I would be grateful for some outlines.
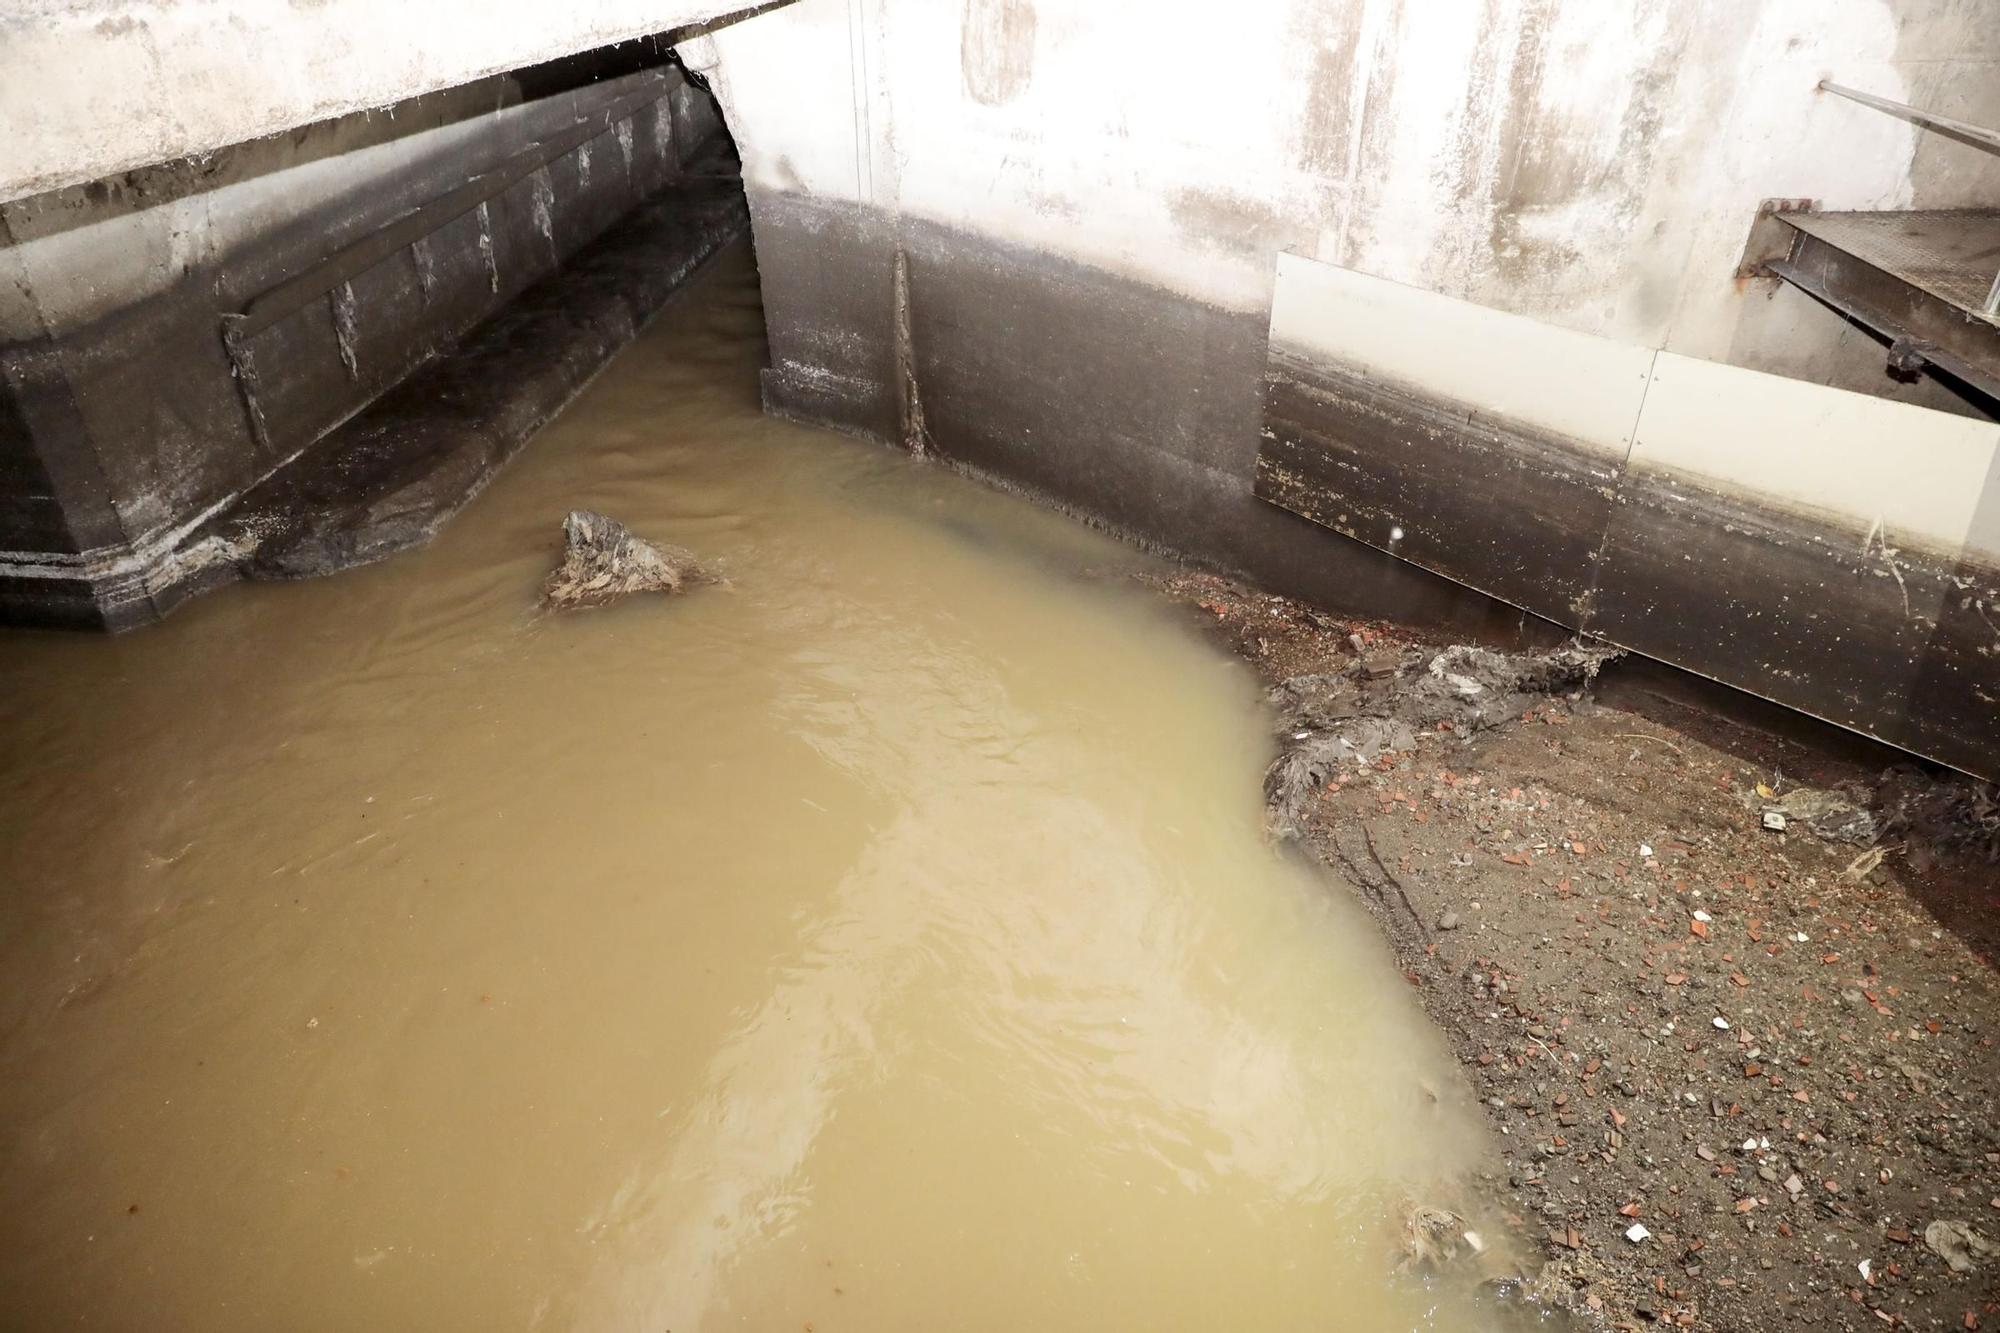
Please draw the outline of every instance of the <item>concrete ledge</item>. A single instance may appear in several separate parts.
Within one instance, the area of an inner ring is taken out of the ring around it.
[[[565,267],[608,228],[694,170],[736,175],[731,155],[703,162],[704,145],[722,144],[713,100],[675,67],[598,57],[508,77],[457,99],[407,109],[406,134],[372,144],[372,127],[343,122],[293,157],[274,149],[234,161],[215,183],[175,170],[0,206],[0,622],[122,628],[157,618],[190,590],[229,578],[248,547],[214,542],[216,520],[435,357],[449,355],[536,282]]]
[[[454,350],[431,362],[225,508],[152,551],[135,555],[113,572],[81,563],[31,578],[0,578],[0,607],[15,622],[121,631],[158,620],[191,597],[241,578],[307,578],[378,560],[427,541],[664,306],[694,272],[747,229],[747,213],[738,181],[714,155],[695,176],[658,194],[469,334]]]
[[[482,489],[498,469],[590,382],[616,352],[632,340],[692,275],[747,228],[747,213],[735,181],[709,179],[671,189],[621,222],[562,271],[531,288],[449,355],[418,372],[256,489],[190,543],[214,542],[230,551],[232,568],[254,578],[309,578],[376,561],[426,542]]]

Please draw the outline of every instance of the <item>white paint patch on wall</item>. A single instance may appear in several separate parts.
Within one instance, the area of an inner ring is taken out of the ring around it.
[[[1261,310],[1269,302],[1272,256],[1313,236],[1319,194],[1283,129],[1302,87],[1263,72],[1283,69],[1292,45],[1289,10],[1283,5],[1248,6],[1219,25],[1191,4],[1104,0],[1087,7],[1059,0],[1009,0],[1036,10],[1032,49],[1010,53],[1015,66],[1032,68],[1015,99],[994,107],[959,96],[964,72],[928,53],[952,49],[958,16],[952,8],[895,0],[891,31],[896,71],[893,110],[905,211],[952,227],[983,231],[1234,309]],[[1203,34],[1198,58],[1190,37]]]
[[[1628,466],[1734,494],[1890,543],[1914,541],[1949,559],[1982,538],[1974,530],[1984,487],[2000,453],[2000,425],[1589,334],[1288,254],[1279,258],[1270,333],[1272,351],[1318,370],[1396,386],[1424,401],[1463,404],[1467,416],[1481,422],[1504,421],[1555,434],[1605,460],[1607,483]]]
[[[1498,119],[1490,112],[1511,76],[1520,5],[1495,17],[1481,0],[1440,0],[1420,8],[1368,0],[1382,15],[1384,46],[1376,53],[1367,100],[1361,109],[1360,158],[1355,189],[1333,226],[1344,265],[1396,281],[1426,285],[1453,295],[1463,295],[1471,263],[1465,243],[1468,217],[1498,173]]]
[[[1957,554],[1975,538],[1974,520],[2000,444],[2000,425],[1693,358],[1659,352],[1629,466],[1677,477],[1695,478],[1743,493],[1897,544],[1911,538],[1947,555]]]
[[[1608,482],[1625,462],[1655,356],[1650,349],[1597,337],[1293,255],[1279,256],[1270,330],[1272,350],[1372,381],[1387,381],[1429,398],[1457,400],[1484,418],[1499,417],[1551,433],[1602,456]]]

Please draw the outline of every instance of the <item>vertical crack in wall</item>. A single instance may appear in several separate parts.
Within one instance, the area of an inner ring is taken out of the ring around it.
[[[1598,612],[1604,566],[1608,558],[1613,532],[1619,521],[1620,496],[1639,442],[1640,426],[1644,418],[1645,405],[1657,372],[1658,349],[1654,349],[1646,371],[1632,421],[1623,440],[1625,450],[1605,492],[1614,502],[1589,560],[1589,583],[1585,591],[1570,603],[1576,619],[1573,628],[1580,634],[1594,634],[1593,620]]]
[[[868,39],[864,0],[849,0],[850,84],[854,130],[856,186],[857,199],[865,204],[874,199],[871,158],[873,140],[869,111],[869,78],[867,68]]]
[[[273,447],[268,423],[260,400],[261,382],[255,360],[239,327],[243,316],[231,314],[223,317],[224,328],[223,339],[232,364],[231,372],[237,382],[253,437],[261,448],[269,452]]]
[[[500,281],[495,254],[491,223],[491,214],[488,202],[482,200],[477,207],[478,229],[478,252],[487,273],[490,291],[496,294],[500,291]]]
[[[358,378],[357,339],[357,312],[356,299],[351,283],[343,282],[333,289],[330,295],[334,328],[340,357],[351,378]]]
[[[435,253],[429,236],[424,236],[414,241],[410,248],[420,292],[426,306],[432,301],[437,282]]]
[[[552,258],[559,262],[560,254],[553,233],[553,210],[555,191],[549,167],[545,164],[536,169],[531,178],[532,203],[531,210],[534,229],[548,241]]]
[[[916,377],[908,258],[901,245],[896,252],[894,271],[895,358],[899,397],[900,442],[911,454],[921,457],[929,454],[929,444],[919,386]]]
[[[656,117],[654,133],[650,137],[650,147],[642,143],[638,145],[638,151],[648,156],[660,182],[678,182],[684,178],[681,137],[670,112],[663,109]],[[669,108],[685,88],[654,104],[659,108]],[[636,130],[638,119],[636,114],[632,122]]]

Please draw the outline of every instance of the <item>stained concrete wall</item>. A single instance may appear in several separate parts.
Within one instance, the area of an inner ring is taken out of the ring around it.
[[[713,103],[655,51],[634,49],[537,67],[399,104],[393,116],[356,116],[0,205],[0,618],[120,626],[156,618],[193,573],[179,548],[186,536],[543,275],[676,175],[686,155],[718,128]],[[534,167],[474,207],[442,213],[423,236],[273,323],[234,358],[223,338],[225,323],[288,280],[313,273],[350,246],[385,233],[484,175],[498,182],[531,158]]]
[[[557,5],[518,0],[300,0],[287,4],[233,0],[28,0],[0,10],[0,202],[225,147],[587,51],[756,8],[755,0],[585,0]]]
[[[1831,208],[1956,207],[2000,199],[2000,158],[1814,90],[1827,77],[1976,121],[2000,124],[2000,6],[1977,0],[1299,0],[1243,6],[1222,20],[1186,0],[958,0],[806,0],[789,10],[715,35],[723,97],[745,142],[751,187],[854,202],[1057,255],[1232,310],[1268,309],[1274,254],[1281,249],[1624,341],[1884,391],[1872,358],[1833,364],[1842,329],[1798,296],[1745,295],[1730,280],[1760,198],[1810,195]]]
[[[777,410],[894,439],[905,421],[898,367],[910,365],[937,450],[1152,539],[1306,592],[1403,610],[1446,593],[1327,543],[1250,499],[1275,259],[1284,250],[1587,333],[1888,396],[1934,393],[1887,380],[1876,343],[1797,292],[1747,289],[1733,278],[1759,200],[1809,195],[1829,208],[1950,207],[2000,199],[2000,159],[1815,90],[1825,77],[1971,119],[2000,124],[2000,6],[1976,0],[1283,0],[1218,12],[1187,0],[806,0],[683,48],[710,75],[743,148],[772,336],[767,398]]]

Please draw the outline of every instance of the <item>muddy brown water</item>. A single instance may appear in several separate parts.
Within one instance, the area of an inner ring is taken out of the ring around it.
[[[327,581],[231,588],[119,640],[13,632],[0,641],[0,1154],[0,1324],[163,1329],[1109,1329],[1463,1330],[1490,1326],[1458,1283],[1395,1274],[1399,1215],[1411,1200],[1460,1206],[1488,1147],[1457,1076],[1367,919],[1263,838],[1257,794],[1270,747],[1251,678],[1116,574],[1141,557],[1026,503],[892,452],[760,417],[754,379],[763,354],[753,269],[741,251],[720,262],[429,549]],[[558,619],[533,609],[570,507],[592,506],[719,563],[731,586]],[[1507,1270],[1497,1245],[1477,1275]]]

